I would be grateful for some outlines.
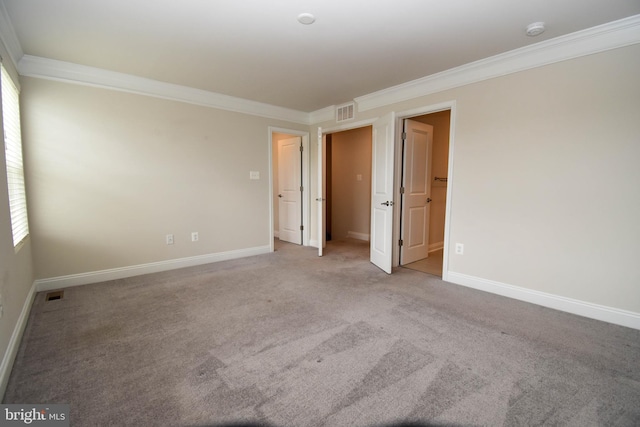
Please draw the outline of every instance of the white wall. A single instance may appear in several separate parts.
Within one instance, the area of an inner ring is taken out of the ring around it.
[[[269,149],[268,126],[305,130],[305,126],[154,98],[27,77],[23,82],[25,155],[36,273],[38,280],[245,249],[269,247]],[[165,234],[175,235],[175,245],[165,245]],[[192,231],[199,231],[199,242],[192,243],[189,237]],[[251,170],[260,172],[261,180],[249,180]]]
[[[636,44],[472,84],[357,114],[356,121],[378,117],[390,111],[401,112],[449,101],[456,101],[450,233],[450,243],[465,243],[465,255],[455,255],[449,247],[449,272],[462,276],[614,308],[640,314],[640,269],[636,266],[640,252],[640,168],[637,163],[640,156],[640,46]],[[335,125],[334,121],[319,124],[327,129]]]
[[[32,253],[31,255],[32,238],[28,238],[18,252],[14,250],[10,218],[5,157],[5,151],[3,148],[0,152],[0,291],[2,310],[2,315],[0,319],[0,353],[2,357],[2,362],[0,366],[0,397],[4,394],[13,359],[17,350],[18,339],[20,335],[18,330],[25,325],[19,323],[20,317],[23,310],[28,310],[31,302],[30,293],[33,281]],[[0,55],[5,58],[3,65],[17,82],[17,75],[4,46],[0,42]],[[0,126],[2,121],[2,114],[0,114]],[[28,311],[23,314],[27,315]]]

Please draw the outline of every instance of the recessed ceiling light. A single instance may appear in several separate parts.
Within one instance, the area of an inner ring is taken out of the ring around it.
[[[298,15],[297,19],[300,23],[305,25],[309,25],[315,22],[316,19],[315,16],[310,13],[300,13],[302,14]]]
[[[538,35],[542,34],[545,30],[545,23],[543,22],[537,22],[529,24],[526,28],[526,35],[532,37],[538,36]]]

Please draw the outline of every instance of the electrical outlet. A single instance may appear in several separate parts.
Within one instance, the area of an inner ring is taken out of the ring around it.
[[[192,232],[191,235],[191,241],[193,242],[197,242],[199,240],[199,236],[198,232]]]
[[[250,171],[250,179],[253,180],[259,180],[260,178],[260,172],[258,171]]]
[[[455,253],[459,255],[463,255],[464,251],[464,244],[460,243],[456,243],[455,246]]]
[[[169,245],[173,245],[174,243],[174,235],[172,234],[167,234],[166,237],[166,244]]]

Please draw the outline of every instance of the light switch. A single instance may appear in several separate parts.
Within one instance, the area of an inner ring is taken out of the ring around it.
[[[259,180],[260,178],[260,172],[258,171],[250,171],[250,179],[253,180]]]

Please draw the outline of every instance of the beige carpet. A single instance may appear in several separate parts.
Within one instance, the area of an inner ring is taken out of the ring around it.
[[[326,257],[319,258],[315,249],[280,243],[275,253],[226,262],[67,289],[62,300],[45,302],[45,294],[37,294],[3,402],[8,403],[70,403],[71,426],[197,426],[245,423],[287,427],[330,426],[442,425],[520,426],[539,425],[593,426],[640,426],[640,332],[449,284],[429,275],[401,268],[389,276],[368,262],[368,243],[341,241],[328,244]]]

